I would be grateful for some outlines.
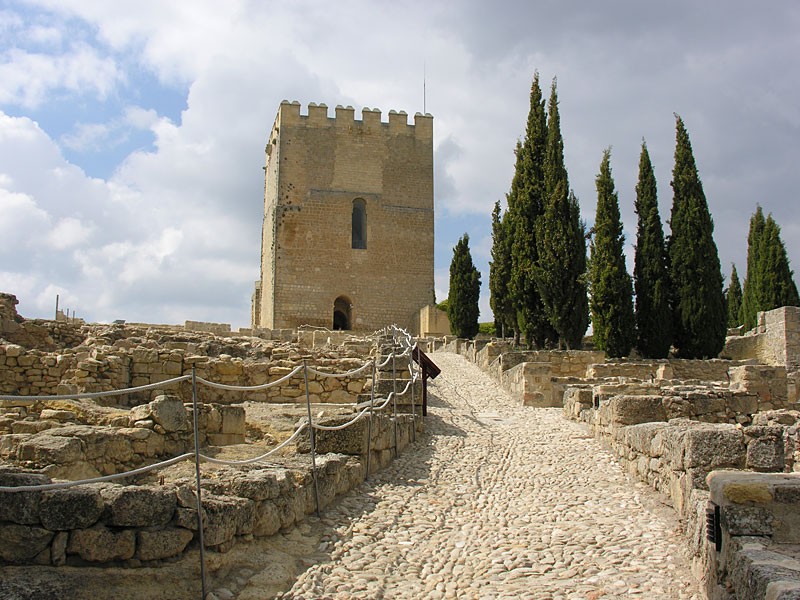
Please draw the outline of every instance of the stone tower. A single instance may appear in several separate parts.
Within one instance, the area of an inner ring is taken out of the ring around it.
[[[380,110],[362,109],[362,120],[355,120],[353,107],[336,106],[334,119],[329,117],[326,105],[308,104],[308,115],[301,115],[300,103],[283,101],[280,107],[266,147],[265,192],[260,281],[256,282],[252,305],[252,327],[273,328],[294,328],[302,325],[369,331],[394,323],[416,333],[420,310],[434,301],[433,116],[417,114],[410,126],[405,112],[390,111],[388,123],[382,122]]]

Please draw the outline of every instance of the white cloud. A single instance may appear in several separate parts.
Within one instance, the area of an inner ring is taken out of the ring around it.
[[[101,57],[96,50],[83,43],[77,43],[67,52],[61,55],[28,52],[18,48],[7,49],[0,57],[0,103],[17,105],[27,108],[36,108],[46,101],[49,93],[54,90],[63,89],[78,95],[89,94],[101,99],[106,97],[122,77],[113,59],[108,57]]]

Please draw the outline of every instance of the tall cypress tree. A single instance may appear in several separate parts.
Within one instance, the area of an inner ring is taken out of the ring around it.
[[[610,149],[605,149],[596,184],[598,197],[589,264],[590,302],[594,341],[597,348],[605,351],[609,357],[620,357],[628,355],[635,340],[635,332],[632,293],[632,281],[626,269],[624,253],[624,238],[617,196],[610,166]]]
[[[581,220],[577,198],[569,190],[567,173],[564,162],[556,84],[554,79],[548,104],[547,126],[548,130],[544,170],[544,186],[546,202],[544,215],[538,220],[536,230],[536,242],[539,259],[535,269],[536,280],[549,322],[558,335],[559,345],[572,349],[579,348],[588,324],[588,303],[586,287],[586,256],[585,227]]]
[[[637,226],[637,240],[634,259],[634,285],[636,300],[635,311],[637,335],[636,347],[644,358],[667,358],[672,342],[672,323],[670,305],[670,290],[667,255],[662,224],[658,208],[656,179],[646,145],[643,141],[640,159],[638,181],[636,187],[635,211],[638,217]]]
[[[688,134],[681,118],[676,115],[676,145],[672,184],[674,195],[671,217],[671,235],[668,246],[673,291],[674,339],[680,358],[715,358],[724,346],[727,320],[718,252],[713,237],[713,224],[697,169]]]
[[[511,276],[509,288],[516,309],[518,328],[524,331],[528,347],[542,347],[554,336],[545,313],[535,279],[535,266],[538,260],[538,246],[536,240],[536,223],[544,212],[544,181],[543,168],[547,137],[546,114],[537,71],[531,85],[530,104],[524,141],[517,145],[515,173],[508,198],[510,223],[509,230],[513,232],[511,250]]]
[[[732,264],[732,268],[729,285],[725,292],[725,296],[727,308],[728,320],[727,324],[728,328],[733,328],[737,327],[741,324],[739,318],[742,301],[742,297],[743,293],[735,264]]]
[[[490,296],[490,305],[493,311],[496,333],[505,335],[515,331],[516,319],[513,303],[509,290],[509,283],[511,268],[511,237],[508,233],[509,223],[508,212],[501,215],[500,201],[497,201],[492,212],[492,243],[489,280]]]
[[[469,236],[465,233],[459,240],[454,248],[454,252],[450,267],[450,276],[448,300],[448,316],[453,334],[462,338],[473,338],[478,332],[479,303],[480,287],[480,274],[474,265],[469,248]]]
[[[743,290],[743,294],[739,317],[739,321],[744,327],[745,331],[752,329],[756,324],[757,313],[760,309],[761,303],[760,261],[759,254],[761,246],[761,240],[765,224],[764,214],[761,208],[758,204],[755,212],[751,217],[749,225],[747,259],[747,268]]]
[[[760,267],[761,303],[757,310],[770,310],[784,306],[796,306],[800,305],[797,288],[795,284],[784,244],[780,236],[780,229],[770,213],[765,222],[760,244],[759,257]]]

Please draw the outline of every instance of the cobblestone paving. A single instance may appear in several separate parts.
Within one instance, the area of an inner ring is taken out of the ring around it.
[[[690,571],[676,517],[647,486],[630,481],[610,454],[590,436],[584,426],[563,419],[560,410],[520,407],[481,370],[456,354],[437,353],[432,356],[443,372],[429,388],[432,393],[426,435],[391,465],[353,493],[328,509],[316,526],[325,528],[317,554],[326,557],[303,572],[283,598],[448,598],[615,599],[621,598],[698,599],[702,597]]]

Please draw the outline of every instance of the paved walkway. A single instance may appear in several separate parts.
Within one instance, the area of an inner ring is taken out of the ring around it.
[[[702,598],[689,568],[674,512],[662,505],[646,485],[631,482],[611,455],[589,435],[583,425],[564,420],[559,409],[536,409],[518,406],[492,379],[458,355],[438,352],[432,356],[443,372],[433,384],[426,436],[368,483],[327,510],[321,523],[327,528],[319,550],[331,559],[309,567],[282,598],[343,598],[397,599],[444,598],[619,599],[624,598],[679,599]]]

